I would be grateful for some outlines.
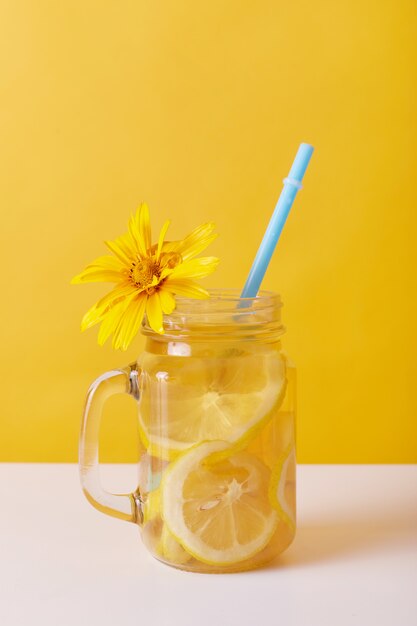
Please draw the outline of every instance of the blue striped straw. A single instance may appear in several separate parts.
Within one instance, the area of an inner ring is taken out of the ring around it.
[[[241,298],[252,298],[256,297],[287,218],[298,190],[302,188],[302,180],[308,165],[314,149],[310,144],[302,143],[299,148],[288,177],[283,180],[284,186],[256,256],[241,294]],[[243,302],[240,306],[245,306]]]

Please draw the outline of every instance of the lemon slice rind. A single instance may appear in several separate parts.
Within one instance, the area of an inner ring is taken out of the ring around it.
[[[281,455],[272,471],[268,494],[271,505],[278,513],[281,519],[294,531],[296,525],[294,515],[291,509],[285,499],[285,486],[288,467],[291,462],[295,462],[295,451],[294,444],[290,443]]]

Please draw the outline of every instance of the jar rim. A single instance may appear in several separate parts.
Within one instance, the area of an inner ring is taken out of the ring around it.
[[[255,298],[241,298],[239,289],[229,289],[213,288],[207,290],[211,297],[204,299],[197,299],[180,297],[176,298],[176,307],[172,313],[164,316],[164,335],[159,336],[167,338],[171,336],[186,335],[218,334],[223,336],[229,334],[265,333],[274,335],[284,333],[284,328],[281,322],[281,311],[282,303],[280,295],[274,291],[261,290]],[[141,332],[146,335],[154,334],[146,320]]]
[[[225,310],[231,310],[241,303],[243,308],[249,308],[255,304],[258,308],[271,307],[282,307],[282,299],[278,293],[267,290],[262,290],[254,297],[241,297],[241,290],[234,288],[208,288],[207,290],[211,297],[204,299],[200,299],[180,297],[176,297],[176,307],[175,311],[185,312],[189,309],[196,309],[200,312],[209,312],[214,309],[219,305],[224,305]]]

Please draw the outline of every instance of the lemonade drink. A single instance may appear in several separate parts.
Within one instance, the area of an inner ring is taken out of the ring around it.
[[[97,378],[88,391],[80,439],[80,467],[82,487],[90,503],[102,512],[139,525],[145,545],[157,559],[175,567],[197,572],[233,572],[258,567],[272,559],[291,543],[295,530],[295,465],[294,424],[295,370],[281,346],[282,327],[280,314],[281,304],[278,295],[267,292],[243,301],[237,292],[213,290],[208,300],[177,299],[177,308],[164,319],[164,334],[159,334],[144,325],[145,349],[136,362],[123,369],[112,370]],[[131,494],[110,494],[101,487],[98,458],[99,428],[104,405],[111,395],[128,392],[137,400],[140,452],[138,488]]]
[[[180,301],[165,323],[166,334],[160,336],[145,328],[146,347],[137,364],[138,421],[141,444],[141,456],[139,468],[139,496],[143,541],[156,558],[175,567],[200,572],[233,572],[257,567],[272,559],[291,543],[295,532],[295,468],[294,423],[295,370],[281,346],[280,299],[275,294],[263,293],[244,309],[237,309],[237,294],[233,292],[213,292],[209,301]]]

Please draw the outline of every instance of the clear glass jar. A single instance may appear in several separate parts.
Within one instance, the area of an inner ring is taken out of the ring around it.
[[[237,290],[212,290],[208,300],[177,299],[177,309],[164,319],[165,334],[157,335],[145,324],[142,331],[146,337],[145,350],[129,368],[104,374],[91,387],[87,399],[80,444],[80,467],[83,488],[89,501],[101,511],[140,524],[144,544],[156,558],[175,567],[198,572],[235,572],[258,567],[271,560],[291,543],[295,532],[295,369],[282,349],[281,299],[277,294],[262,291],[257,298],[240,300]],[[130,495],[109,494],[101,488],[98,475],[98,431],[102,405],[109,395],[122,391],[132,394],[138,400],[138,428],[141,442],[138,489]]]

